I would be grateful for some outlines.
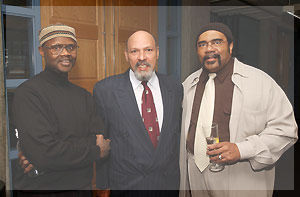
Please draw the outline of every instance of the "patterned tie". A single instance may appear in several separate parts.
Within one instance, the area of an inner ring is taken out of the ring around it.
[[[153,99],[152,93],[150,89],[147,85],[147,82],[143,80],[142,84],[144,87],[144,89],[142,97],[142,116],[145,127],[147,130],[150,138],[152,142],[155,149],[158,143],[160,133],[159,130],[158,120],[156,111]]]
[[[209,156],[206,154],[207,144],[205,136],[209,135],[211,134],[204,134],[204,132],[202,128],[202,125],[211,125],[213,120],[214,105],[215,99],[215,89],[214,78],[216,77],[216,73],[209,73],[209,78],[205,86],[205,88],[201,102],[197,124],[196,131],[194,149],[194,154],[195,162],[197,166],[201,172],[205,170],[205,169],[209,164]]]

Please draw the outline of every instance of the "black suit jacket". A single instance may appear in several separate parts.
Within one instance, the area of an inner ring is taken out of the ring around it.
[[[134,93],[129,77],[129,70],[125,73],[107,78],[97,83],[94,88],[94,97],[96,101],[99,114],[103,119],[106,129],[108,135],[111,140],[111,148],[110,157],[107,163],[109,167],[108,173],[105,173],[105,167],[100,164],[97,167],[97,187],[108,187],[113,190],[175,190],[179,189],[179,152],[182,104],[183,91],[182,86],[179,82],[169,76],[158,74],[163,103],[164,114],[159,143],[156,149],[153,146],[147,131],[144,126],[136,101]],[[103,182],[107,177],[108,176],[109,185],[103,186]]]

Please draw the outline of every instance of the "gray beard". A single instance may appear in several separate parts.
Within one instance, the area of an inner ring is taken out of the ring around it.
[[[134,72],[136,78],[140,81],[149,81],[153,73],[153,70],[151,70],[147,72],[144,71],[140,72],[136,70]]]

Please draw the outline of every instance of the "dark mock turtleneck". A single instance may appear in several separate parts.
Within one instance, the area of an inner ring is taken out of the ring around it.
[[[69,82],[68,77],[68,73],[59,72],[59,71],[52,69],[54,68],[46,67],[46,69],[42,72],[41,73],[45,78],[47,80],[51,83],[64,84],[68,84]]]
[[[13,122],[19,133],[20,142],[21,148],[24,154],[33,165],[46,174],[35,178],[31,178],[24,174],[22,170],[18,173],[15,183],[16,189],[27,190],[70,190],[86,188],[91,182],[93,169],[92,164],[100,155],[98,146],[96,146],[96,138],[95,133],[103,132],[101,119],[97,117],[95,107],[92,96],[85,90],[69,82],[66,74],[57,72],[48,68],[35,76],[18,87],[15,92],[13,107]]]

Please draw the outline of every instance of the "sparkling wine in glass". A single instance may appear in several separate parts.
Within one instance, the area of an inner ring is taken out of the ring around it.
[[[211,126],[203,126],[203,130],[207,136],[206,139],[207,144],[214,144],[219,143],[218,126],[218,124],[213,122]],[[224,165],[215,163],[212,162],[209,166],[209,170],[213,172],[218,172],[223,170],[224,169]]]

